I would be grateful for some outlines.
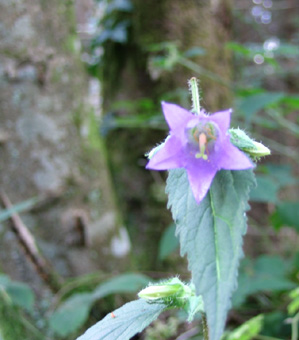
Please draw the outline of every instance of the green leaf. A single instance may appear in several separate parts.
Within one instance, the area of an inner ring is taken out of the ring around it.
[[[24,283],[10,280],[8,276],[0,274],[0,290],[3,290],[9,297],[10,298],[13,305],[18,306],[24,308],[28,310],[32,310],[34,302],[34,295],[32,290],[29,286]]]
[[[269,202],[276,203],[278,199],[277,195],[279,188],[279,183],[273,179],[269,176],[261,175],[257,175],[259,176],[256,176],[257,185],[250,193],[250,200],[258,202]]]
[[[117,276],[98,285],[93,292],[77,294],[72,296],[61,304],[51,316],[49,322],[50,327],[58,334],[64,336],[74,332],[80,328],[88,318],[90,310],[95,301],[108,295],[118,293],[131,293],[136,292],[148,284],[151,279],[141,274],[128,273],[126,274]]]
[[[157,319],[160,314],[166,309],[166,305],[159,303],[151,304],[142,299],[139,299],[126,304],[117,310],[113,311],[113,315],[109,313],[105,318],[90,328],[81,336],[76,340],[128,340],[136,334],[140,332],[152,322]]]
[[[299,287],[291,291],[289,295],[292,300],[288,306],[288,312],[291,316],[299,311]]]
[[[270,256],[264,255],[255,260],[245,259],[241,265],[238,283],[238,288],[233,297],[233,306],[236,307],[240,306],[245,300],[247,296],[263,291],[278,291],[292,289],[296,285],[287,278],[291,267],[288,263],[278,256]]]
[[[299,202],[297,201],[295,202],[283,202],[279,204],[278,205],[275,212],[274,213],[271,217],[272,222],[275,228],[278,229],[282,227],[283,226],[288,226],[292,227],[298,231],[299,233]]]
[[[251,95],[244,98],[239,101],[238,110],[242,112],[246,117],[248,120],[252,118],[252,116],[262,109],[270,105],[275,104],[284,98],[284,93],[277,92],[263,92],[265,93],[260,93]]]
[[[175,228],[176,230],[175,224],[171,224],[164,232],[160,241],[159,246],[159,260],[163,260],[175,250],[179,245],[179,241],[177,237],[175,235]]]
[[[110,294],[121,293],[133,293],[137,291],[147,285],[152,280],[148,277],[140,274],[128,273],[129,274],[120,275],[99,285],[93,293],[94,299],[98,299]]]
[[[14,205],[12,208],[3,210],[0,211],[0,222],[2,222],[9,218],[15,213],[20,213],[27,210],[31,209],[38,201],[39,200],[37,197],[33,197],[33,198],[26,200]]]
[[[92,294],[88,293],[83,293],[74,295],[61,305],[51,316],[49,320],[49,325],[53,331],[57,334],[61,336],[66,336],[71,333],[79,329],[82,324],[87,320],[90,310],[94,301]]]
[[[188,316],[188,322],[192,322],[196,314],[200,312],[204,313],[204,306],[202,298],[202,296],[191,296],[187,301],[186,303],[185,310],[187,312]]]
[[[176,233],[179,235],[182,255],[187,254],[190,269],[192,273],[192,280],[196,288],[197,295],[202,295],[208,322],[210,335],[210,340],[219,340],[222,334],[228,310],[231,304],[231,295],[236,286],[239,260],[242,255],[242,237],[246,230],[246,219],[245,212],[248,208],[247,200],[250,187],[255,183],[253,174],[251,170],[237,171],[222,171],[218,172],[207,195],[199,205],[195,201],[184,169],[170,170],[166,191],[169,195],[169,201],[168,205],[171,209],[173,217],[177,225]]]
[[[250,340],[254,338],[255,336],[259,334],[263,326],[263,322],[264,318],[262,314],[259,315],[247,321],[228,335],[225,339],[226,340]]]

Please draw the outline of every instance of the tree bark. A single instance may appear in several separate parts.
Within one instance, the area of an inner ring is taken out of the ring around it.
[[[98,126],[94,108],[90,104],[88,91],[89,83],[80,58],[80,43],[76,35],[74,3],[72,1],[14,0],[10,1],[0,0],[0,64],[0,105],[1,119],[0,132],[1,174],[0,185],[14,204],[33,197],[38,197],[38,203],[29,211],[22,214],[22,218],[27,227],[31,230],[44,254],[60,274],[66,276],[78,275],[95,270],[111,271],[111,266],[116,270],[125,265],[130,246],[127,235],[116,206],[106,159],[106,152],[98,132]],[[14,236],[5,226],[1,227],[0,249],[1,269],[17,279],[39,282],[31,265],[25,260]],[[89,249],[90,244],[94,251]]]

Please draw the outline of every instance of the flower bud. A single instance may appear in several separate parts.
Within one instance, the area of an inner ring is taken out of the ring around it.
[[[142,298],[153,301],[154,300],[169,298],[186,298],[194,295],[194,289],[192,289],[187,285],[182,282],[176,277],[161,283],[162,284],[151,285],[140,291],[138,294],[139,297]]]
[[[142,298],[150,300],[155,300],[157,299],[170,297],[176,295],[180,295],[181,292],[183,292],[183,286],[180,284],[172,284],[170,285],[156,285],[150,286],[140,291],[138,294],[139,297]]]
[[[254,157],[260,158],[261,157],[266,156],[271,154],[271,153],[270,149],[265,146],[261,143],[253,141],[255,148],[252,148],[248,149],[244,148],[243,151]]]
[[[229,131],[231,143],[241,150],[246,153],[252,157],[257,159],[264,156],[270,155],[271,153],[270,149],[265,146],[262,144],[253,140],[248,136],[246,134],[243,130],[239,129],[230,129]]]

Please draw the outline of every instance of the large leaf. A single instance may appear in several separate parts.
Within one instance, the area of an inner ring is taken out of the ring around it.
[[[163,303],[159,303],[151,304],[142,299],[139,299],[126,304],[120,308],[110,313],[102,320],[90,328],[81,336],[76,340],[128,340],[136,334],[140,332],[153,321],[156,320],[166,307]]]
[[[99,299],[111,294],[120,293],[131,293],[136,292],[148,284],[151,278],[140,274],[128,273],[126,274],[120,275],[99,284],[93,292],[81,293],[73,295],[61,304],[50,317],[49,324],[52,330],[57,334],[61,336],[65,336],[74,332],[80,328],[86,321],[93,305]]]
[[[251,170],[237,171],[222,171],[218,172],[207,195],[199,205],[195,201],[184,169],[175,169],[170,171],[166,190],[169,195],[169,207],[171,207],[173,217],[177,225],[177,234],[179,235],[182,255],[187,254],[190,269],[192,273],[192,279],[198,295],[202,295],[207,316],[209,328],[210,340],[218,340],[222,335],[228,310],[231,304],[231,295],[236,286],[239,260],[242,254],[242,236],[246,231],[246,219],[245,212],[248,207],[247,201],[250,187],[255,183],[253,174]]]

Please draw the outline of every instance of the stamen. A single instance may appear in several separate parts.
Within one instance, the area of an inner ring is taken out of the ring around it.
[[[197,158],[201,158],[205,160],[207,160],[208,156],[205,154],[207,143],[207,137],[205,133],[200,133],[199,135],[198,142],[200,153],[198,153],[194,156]]]

